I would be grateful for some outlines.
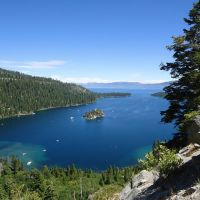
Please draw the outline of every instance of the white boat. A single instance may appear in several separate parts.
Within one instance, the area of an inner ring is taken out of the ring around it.
[[[72,120],[74,120],[74,117],[72,116],[69,118]]]
[[[57,142],[61,141],[57,139],[56,142]]]
[[[23,157],[24,156],[28,153],[23,152],[25,153],[22,153]]]
[[[32,161],[28,161],[30,162],[27,162],[27,166],[30,166],[32,163]]]
[[[44,149],[41,151],[45,152],[48,150]]]

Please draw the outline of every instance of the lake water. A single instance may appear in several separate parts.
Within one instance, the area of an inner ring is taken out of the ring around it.
[[[52,166],[65,166],[74,164],[82,168],[91,168],[97,170],[102,170],[110,165],[121,166],[125,166],[135,164],[139,158],[144,156],[145,153],[151,149],[152,143],[156,140],[163,140],[171,138],[174,131],[173,125],[165,125],[160,123],[160,111],[166,109],[168,105],[167,101],[161,98],[151,96],[152,91],[134,91],[132,97],[114,98],[108,98],[100,99],[94,104],[68,108],[63,108],[41,111],[33,115],[13,118],[1,121],[0,132],[0,156],[16,155],[25,163],[32,162],[30,166],[40,167],[45,164]],[[95,121],[87,121],[81,117],[85,112],[95,108],[99,108],[103,110],[105,114],[105,118]]]

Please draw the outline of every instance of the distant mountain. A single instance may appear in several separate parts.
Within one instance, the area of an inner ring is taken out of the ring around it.
[[[83,86],[87,88],[101,88],[118,89],[153,89],[151,90],[156,89],[161,90],[166,86],[170,84],[170,82],[157,83],[151,84],[135,82],[119,82],[103,83],[98,83],[92,82],[94,83],[88,83],[80,84]]]

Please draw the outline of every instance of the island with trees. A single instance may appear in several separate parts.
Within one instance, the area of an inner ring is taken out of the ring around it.
[[[98,98],[111,97],[121,97],[130,96],[129,93],[121,93],[116,92],[112,93],[96,93],[89,90],[79,85],[71,83],[64,83],[60,81],[49,78],[40,77],[32,76],[21,73],[0,68],[0,93],[1,91],[0,100],[0,119],[23,115],[34,114],[34,112],[47,109],[61,107],[66,107],[79,105],[91,103],[95,102]]]
[[[94,109],[90,111],[85,113],[83,117],[87,120],[95,120],[99,118],[103,118],[104,116],[104,112],[102,110],[98,109]]]

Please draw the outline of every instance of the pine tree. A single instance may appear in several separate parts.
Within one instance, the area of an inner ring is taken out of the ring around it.
[[[102,176],[99,181],[99,185],[102,186],[104,186],[104,182]]]
[[[107,173],[106,176],[106,182],[105,183],[109,185],[110,183],[111,185],[111,174]]]
[[[0,200],[3,200],[7,199],[8,196],[7,195],[5,190],[1,184],[0,186]]]
[[[42,170],[42,172],[45,178],[50,178],[51,174],[49,169],[48,166],[45,165]]]
[[[165,97],[170,103],[169,107],[166,111],[160,112],[163,116],[162,121],[166,123],[175,122],[176,126],[180,126],[184,121],[187,115],[188,114],[194,111],[197,111],[200,104],[200,1],[197,1],[194,5],[192,9],[189,13],[188,19],[184,19],[189,26],[189,28],[183,30],[183,35],[177,37],[173,37],[173,44],[167,48],[175,53],[173,54],[174,62],[169,62],[161,65],[161,70],[170,71],[171,77],[176,80],[169,85],[163,89],[166,93]]]
[[[129,172],[128,168],[125,168],[124,173],[124,181],[125,183],[129,180],[130,176],[129,178]]]
[[[45,191],[44,196],[44,200],[54,200],[59,199],[57,197],[57,193],[56,195],[54,188],[52,184],[49,184],[46,190]]]
[[[40,171],[36,169],[34,169],[31,173],[31,178],[32,182],[31,187],[33,191],[37,191],[41,193],[45,190],[44,179]]]
[[[9,177],[5,177],[4,184],[4,188],[9,197],[9,199],[13,199],[15,197],[17,189],[16,190],[16,185],[14,179]]]
[[[119,179],[119,169],[118,168],[114,168],[114,174],[113,172],[114,176],[114,180],[117,182]]]
[[[21,161],[20,163],[20,160],[13,156],[11,159],[11,164],[13,173],[15,174],[19,171],[24,169],[23,168]]]
[[[0,89],[1,93],[0,98],[0,119],[3,118],[14,116],[22,114],[27,114],[39,110],[43,108],[62,107],[86,103],[90,103],[96,101],[97,95],[83,87],[75,84],[68,83],[64,83],[52,79],[39,77],[35,77],[7,70],[1,69],[0,67]]]

